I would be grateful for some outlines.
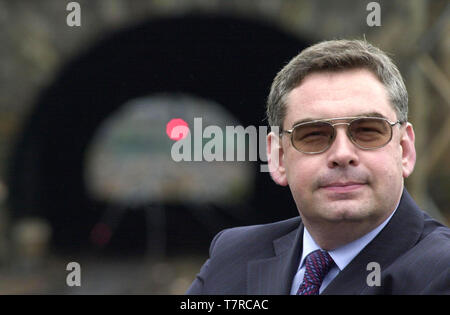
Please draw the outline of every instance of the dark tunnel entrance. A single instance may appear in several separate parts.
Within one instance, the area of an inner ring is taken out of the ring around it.
[[[161,236],[164,240],[164,249],[167,253],[197,251],[205,252],[214,234],[226,227],[263,223],[295,216],[297,213],[288,189],[276,186],[271,180],[269,174],[260,172],[258,162],[253,162],[252,192],[245,203],[234,209],[209,203],[207,214],[182,202],[162,201],[118,206],[91,196],[86,185],[86,152],[101,125],[123,105],[131,100],[154,95],[187,95],[219,104],[244,127],[264,125],[264,105],[273,77],[287,61],[305,47],[307,43],[270,25],[259,22],[221,16],[187,16],[153,20],[141,25],[117,32],[98,43],[66,65],[54,81],[39,97],[26,123],[11,162],[9,180],[12,217],[39,216],[48,220],[52,228],[52,243],[57,250],[77,250],[94,248],[92,233],[109,238],[102,250],[114,252],[144,252]],[[108,212],[117,213],[114,231],[101,231],[103,219]],[[156,229],[161,234],[152,234]]]

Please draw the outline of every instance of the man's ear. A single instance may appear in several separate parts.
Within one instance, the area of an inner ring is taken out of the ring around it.
[[[407,179],[413,171],[416,161],[416,152],[414,143],[415,139],[415,136],[412,124],[408,122],[400,140],[400,144],[402,148],[402,159],[403,177]]]
[[[284,165],[283,156],[284,154],[282,146],[280,142],[281,140],[279,136],[272,131],[268,134],[267,139],[267,149],[268,165],[270,174],[275,183],[282,186],[287,186],[288,184],[286,175],[286,171]]]

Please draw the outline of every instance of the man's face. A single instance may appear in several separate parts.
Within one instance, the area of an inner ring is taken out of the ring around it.
[[[323,153],[311,155],[299,152],[291,144],[289,134],[284,134],[280,141],[280,167],[278,172],[272,173],[273,179],[281,185],[288,184],[303,220],[307,224],[321,223],[358,222],[365,223],[368,228],[373,228],[387,218],[394,209],[401,195],[403,187],[403,179],[411,173],[415,162],[414,135],[411,125],[397,125],[393,127],[392,140],[384,147],[373,150],[363,150],[354,145],[347,135],[347,125],[336,125],[336,137],[332,145]],[[288,94],[286,115],[283,126],[283,130],[291,129],[298,121],[306,119],[313,120],[346,117],[367,116],[368,113],[377,113],[392,122],[397,121],[396,113],[389,102],[386,88],[372,73],[364,69],[356,69],[339,72],[319,72],[308,75],[299,86]]]

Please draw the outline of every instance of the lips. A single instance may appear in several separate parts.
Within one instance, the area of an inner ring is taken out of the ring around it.
[[[338,192],[347,192],[351,191],[356,190],[363,187],[366,184],[362,182],[356,182],[351,181],[347,182],[334,182],[325,184],[320,187],[321,188],[331,191]]]

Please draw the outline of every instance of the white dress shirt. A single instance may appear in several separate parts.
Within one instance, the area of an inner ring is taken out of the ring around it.
[[[319,292],[320,294],[328,285],[358,254],[363,248],[373,240],[389,221],[395,212],[397,208],[393,212],[387,219],[374,229],[360,238],[340,247],[328,252],[333,259],[335,263],[323,280]],[[316,243],[305,227],[303,234],[303,250],[299,266],[291,287],[291,295],[295,295],[303,280],[306,267],[305,264],[305,260],[306,256],[317,249],[321,249]]]

